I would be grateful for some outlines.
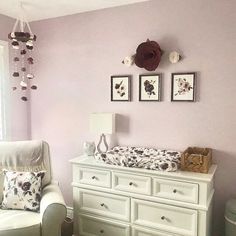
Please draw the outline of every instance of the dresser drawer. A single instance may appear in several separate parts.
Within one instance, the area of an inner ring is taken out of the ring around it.
[[[93,217],[83,215],[79,215],[79,230],[80,236],[130,236],[130,226],[122,223],[118,223],[100,219]]]
[[[193,203],[198,203],[198,184],[169,180],[158,178],[153,178],[153,195],[158,197],[175,200],[178,201]]]
[[[131,209],[132,213],[131,214],[133,223],[141,226],[145,226],[158,229],[163,230],[169,233],[176,233],[181,235],[192,236],[197,236],[197,211],[163,204],[135,199],[132,199]]]
[[[81,168],[77,166],[74,166],[73,169],[73,179],[74,181],[82,184],[86,184],[90,185],[103,187],[110,188],[111,186],[111,176],[110,171],[105,170],[101,170],[86,168]]]
[[[150,177],[135,175],[124,174],[119,172],[113,172],[113,187],[115,190],[119,190],[128,192],[139,193],[147,195],[151,195],[151,179]]]
[[[160,232],[162,233],[158,232],[156,231],[158,230],[151,230],[147,228],[137,227],[138,226],[133,226],[132,229],[132,236],[174,236],[166,233]]]
[[[78,192],[79,201],[78,208],[79,213],[83,212],[86,213],[90,213],[94,214],[111,218],[123,220],[128,221],[130,220],[130,198],[106,193],[91,191],[89,190],[79,189]]]

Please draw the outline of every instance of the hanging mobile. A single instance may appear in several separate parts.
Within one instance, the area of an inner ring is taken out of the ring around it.
[[[13,65],[14,71],[12,75],[15,79],[20,78],[20,82],[18,82],[23,93],[20,100],[26,101],[28,100],[27,95],[27,89],[31,89],[33,90],[37,89],[37,85],[30,85],[30,80],[34,79],[33,68],[34,60],[32,56],[32,51],[34,47],[34,41],[36,41],[36,36],[32,32],[29,24],[25,16],[23,7],[21,2],[20,5],[20,13],[18,18],[17,18],[12,31],[7,37],[12,40],[13,58]],[[13,91],[17,90],[17,86],[12,86]]]

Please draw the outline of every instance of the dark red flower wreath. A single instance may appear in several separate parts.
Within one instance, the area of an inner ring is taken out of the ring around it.
[[[154,41],[150,41],[149,38],[147,41],[142,43],[137,47],[136,52],[135,59],[135,63],[138,67],[143,68],[144,68],[149,71],[154,71],[158,66],[160,62],[161,58],[162,51],[158,43]]]

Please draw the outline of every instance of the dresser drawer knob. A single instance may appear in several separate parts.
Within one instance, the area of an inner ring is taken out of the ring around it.
[[[174,188],[173,193],[177,193],[177,190],[175,189]]]
[[[100,230],[100,234],[101,232],[103,235],[104,231],[105,230]]]
[[[133,182],[129,182],[129,185],[132,186],[133,184]]]
[[[92,176],[92,179],[95,180],[96,178],[96,176]]]
[[[162,215],[161,220],[165,220],[166,219],[164,215],[163,217]]]

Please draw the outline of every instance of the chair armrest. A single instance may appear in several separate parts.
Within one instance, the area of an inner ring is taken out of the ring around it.
[[[42,236],[60,236],[61,234],[61,225],[64,220],[66,217],[66,206],[64,200],[64,199],[58,185],[54,183],[52,183],[43,188],[42,194],[42,198],[40,204],[41,226],[42,224]]]

